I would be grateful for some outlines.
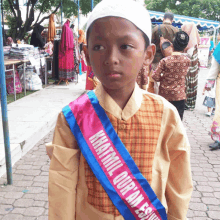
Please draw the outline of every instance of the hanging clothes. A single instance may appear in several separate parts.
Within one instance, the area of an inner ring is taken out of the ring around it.
[[[36,47],[43,48],[45,46],[45,42],[41,34],[44,29],[44,27],[38,24],[36,24],[33,30],[33,32],[31,38],[30,44]]]
[[[86,72],[87,70],[87,64],[85,55],[84,50],[82,50],[81,55],[81,64],[82,72]]]
[[[86,84],[86,88],[84,89],[89,90],[94,90],[100,82],[96,76],[95,76],[91,66],[88,66],[87,69]]]
[[[60,40],[54,40],[53,59],[52,75],[52,78],[56,80],[59,80],[59,48]]]
[[[55,15],[53,14],[51,14],[49,20],[48,34],[47,38],[47,42],[51,42],[50,41],[53,43],[54,42],[54,38],[56,34],[55,19]]]
[[[64,25],[62,29],[61,42],[60,41],[59,54],[59,77],[60,81],[63,80],[70,80],[74,78],[74,51],[73,53],[74,48],[73,35],[72,31],[69,26],[71,21],[67,20]]]
[[[79,30],[79,36],[78,41],[80,48],[80,54],[83,49],[83,44],[86,44],[86,40],[85,33],[83,30]]]
[[[79,73],[79,65],[80,61],[79,52],[78,41],[78,37],[75,31],[74,30],[74,24],[72,24],[71,27],[70,27],[73,33],[74,50],[74,75],[77,76],[75,75]]]

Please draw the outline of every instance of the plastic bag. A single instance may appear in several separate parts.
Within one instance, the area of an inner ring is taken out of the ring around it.
[[[42,82],[39,76],[35,73],[34,73],[30,75],[26,78],[26,89],[29,90],[34,91],[41,90],[42,88]]]
[[[10,71],[6,72],[6,87],[8,94],[14,94],[14,84],[13,75],[13,71]],[[20,81],[18,72],[16,70],[15,75],[15,84],[16,94],[21,93],[22,91],[22,86]]]

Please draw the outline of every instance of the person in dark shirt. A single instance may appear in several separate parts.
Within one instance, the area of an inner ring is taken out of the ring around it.
[[[173,23],[174,16],[172,13],[168,12],[164,14],[163,22],[164,23],[160,25],[161,32],[164,38],[169,40],[172,44],[175,37],[175,35],[178,31],[178,28],[172,26],[172,21]],[[151,73],[156,70],[157,67],[161,59],[163,59],[163,56],[160,47],[160,41],[159,30],[159,25],[158,25],[152,29],[152,38],[151,42],[156,45],[156,53],[154,59],[152,63],[152,71],[150,71]],[[156,85],[150,74],[149,77],[149,82],[148,91],[150,92],[154,91],[155,94],[155,87]]]
[[[187,33],[183,31],[179,31],[176,35],[175,39],[173,43],[174,51],[171,56],[166,57],[162,59],[159,63],[158,67],[152,75],[152,77],[155,81],[160,82],[159,95],[163,96],[166,99],[177,108],[179,114],[182,121],[183,117],[184,109],[186,96],[185,89],[186,89],[185,84],[186,83],[185,79],[191,62],[189,58],[183,54],[182,55],[183,50],[187,47],[189,41],[189,37]]]
[[[176,27],[172,26],[173,18],[174,20],[174,15],[171,13],[165,13],[164,15],[163,22],[160,26],[161,31],[164,38],[169,40],[172,44],[175,36],[175,35],[178,31],[178,29]],[[154,64],[156,63],[158,64],[159,62],[163,57],[162,53],[160,49],[160,39],[158,31],[159,26],[157,26],[153,28],[152,33],[152,44],[153,42],[156,46],[156,52],[155,57],[153,62]]]
[[[45,41],[42,36],[41,33],[43,32],[44,28],[44,27],[38,24],[34,26],[33,32],[31,38],[30,44],[36,47],[43,48],[45,45]]]

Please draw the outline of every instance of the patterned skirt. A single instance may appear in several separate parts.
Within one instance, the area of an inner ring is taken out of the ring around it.
[[[198,81],[198,73],[199,69],[198,62],[198,53],[197,48],[195,48],[193,54],[191,58],[191,65],[187,74],[186,79],[186,94],[187,98],[185,104],[186,107],[189,108],[194,109],[195,107],[197,95]]]
[[[215,106],[215,114],[213,120],[212,126],[211,127],[211,136],[214,141],[216,141],[220,142],[220,74],[217,79],[216,87],[216,91]]]
[[[76,45],[74,48],[74,76],[78,74],[79,70],[78,71],[79,66],[78,68],[79,65],[76,54]]]
[[[72,49],[65,51],[65,54],[61,52],[59,52],[59,79],[62,80],[69,80],[74,78],[74,54],[73,49]]]

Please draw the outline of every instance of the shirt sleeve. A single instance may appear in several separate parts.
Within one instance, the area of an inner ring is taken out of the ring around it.
[[[142,79],[142,85],[147,85],[148,83],[148,78],[149,66],[144,66],[141,73]]]
[[[165,61],[163,60],[161,60],[158,65],[156,69],[152,74],[152,78],[156,81],[158,82],[161,81],[161,77],[162,79],[161,74],[162,73],[164,72]]]
[[[185,220],[186,218],[188,208],[193,188],[192,184],[192,180],[190,162],[190,147],[188,139],[185,130],[181,121],[178,116],[176,125],[170,138],[167,144],[169,153],[169,158],[170,164],[167,182],[165,194],[167,202],[168,210],[168,220]]]
[[[216,80],[217,77],[219,72],[219,65],[218,63],[214,57],[213,55],[212,57],[212,62],[211,67],[207,76],[207,80]]]
[[[78,172],[80,153],[75,139],[63,114],[64,113],[60,113],[58,117],[57,122],[55,129],[53,141],[52,143],[47,145],[47,153],[51,160],[50,164],[49,175],[48,195],[49,207],[49,220],[58,220],[62,219],[75,220],[76,191],[76,188],[78,180]]]

